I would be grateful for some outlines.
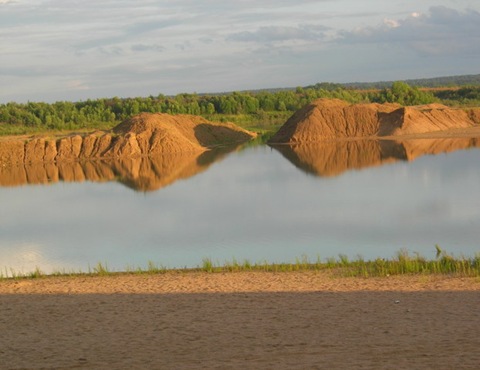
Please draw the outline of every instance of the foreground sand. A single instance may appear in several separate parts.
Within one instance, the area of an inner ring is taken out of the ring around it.
[[[479,369],[480,362],[480,279],[437,277],[433,276],[373,278],[369,279],[332,277],[329,273],[246,273],[225,274],[189,273],[170,273],[162,275],[57,278],[11,281],[0,281],[0,369],[66,369],[75,368],[98,369],[343,369]]]

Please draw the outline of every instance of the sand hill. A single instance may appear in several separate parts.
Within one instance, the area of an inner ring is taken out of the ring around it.
[[[215,147],[236,144],[252,139],[256,134],[242,129],[230,123],[214,123],[197,116],[142,113],[122,123],[113,129],[113,133],[103,132],[95,132],[85,136],[73,135],[61,138],[30,138],[25,140],[15,139],[11,140],[1,139],[0,144],[0,165],[26,164],[33,163],[48,163],[62,161],[72,161],[97,159],[119,159],[157,156],[163,154],[194,153],[200,153]]]
[[[478,111],[473,110],[469,112],[459,109],[454,109],[438,104],[433,104],[420,106],[404,107],[394,104],[350,104],[337,99],[318,99],[296,112],[280,129],[269,143],[308,143],[327,139],[350,138],[380,137],[423,134],[433,132],[446,131],[454,129],[467,129],[475,126],[480,122]]]

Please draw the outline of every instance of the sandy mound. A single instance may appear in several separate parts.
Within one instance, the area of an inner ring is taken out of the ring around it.
[[[238,144],[252,139],[257,134],[245,130],[230,123],[214,123],[197,116],[185,115],[174,116],[166,114],[154,114],[142,113],[120,124],[113,130],[113,134],[104,132],[96,132],[85,136],[75,135],[59,138],[41,138],[0,140],[0,165],[9,165],[35,163],[46,163],[60,161],[72,161],[96,159],[118,159],[144,157],[152,157],[165,154],[194,153],[200,153],[215,147]]]
[[[318,99],[295,113],[280,129],[270,141],[272,143],[308,143],[326,139],[393,136],[425,133],[439,131],[446,131],[452,129],[463,129],[475,126],[477,117],[475,111],[468,112],[458,109],[454,109],[438,104],[410,107],[401,107],[395,104],[349,104],[343,101],[335,99]]]
[[[351,105],[341,100],[335,99],[318,99],[298,111],[285,123],[271,140],[272,143],[301,143],[312,142],[327,138],[372,136],[378,134],[379,113],[388,113],[399,107],[395,105],[363,104],[355,105]]]
[[[464,110],[458,109],[454,109],[438,104],[432,104],[423,106],[407,107],[402,107],[389,114],[382,116],[379,122],[379,136],[418,134],[429,132],[442,131],[446,131],[452,129],[466,128],[473,127],[475,124]]]
[[[172,115],[159,113],[155,114],[143,113],[123,122],[114,129],[114,132],[123,136],[130,135],[135,135],[142,152],[158,153],[159,151],[164,152],[180,152],[202,150],[221,145],[230,144],[248,141],[257,134],[245,130],[231,123],[213,123],[199,116],[187,115]]]

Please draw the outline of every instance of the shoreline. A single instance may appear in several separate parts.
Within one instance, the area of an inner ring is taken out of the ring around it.
[[[471,277],[443,274],[405,274],[380,277],[341,276],[329,270],[319,271],[247,271],[215,272],[174,270],[161,273],[143,273],[139,274],[125,273],[115,273],[108,275],[45,276],[38,278],[5,279],[0,281],[0,295],[5,294],[108,294],[121,293],[125,294],[212,293],[265,292],[306,292],[327,291],[336,292],[359,291],[430,291],[434,290],[451,291],[480,291],[480,277]]]

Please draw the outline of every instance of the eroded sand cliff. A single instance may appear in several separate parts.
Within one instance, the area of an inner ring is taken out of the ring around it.
[[[191,153],[200,153],[215,147],[236,144],[252,139],[256,134],[243,129],[229,123],[214,123],[197,116],[142,113],[122,123],[113,129],[113,132],[96,132],[86,135],[71,135],[61,138],[53,138],[41,137],[22,139],[1,139],[0,144],[0,166],[19,164],[48,163],[68,161],[110,159],[116,160],[128,158],[151,157],[166,154]]]

